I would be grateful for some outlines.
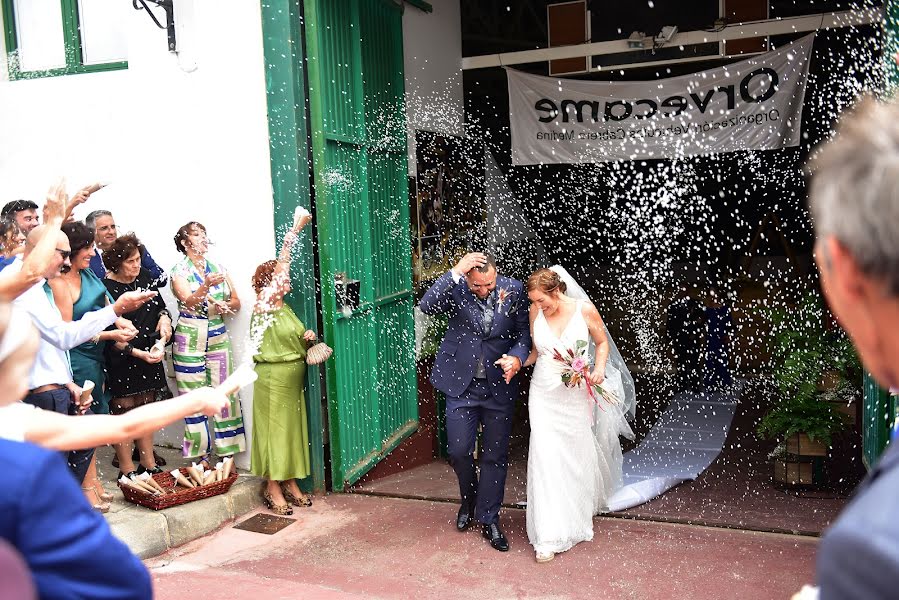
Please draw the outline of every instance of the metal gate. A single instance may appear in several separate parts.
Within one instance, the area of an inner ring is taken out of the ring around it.
[[[320,261],[324,333],[336,352],[327,367],[329,434],[333,487],[339,490],[353,483],[418,427],[407,172],[401,8],[387,0],[304,0],[314,177]],[[335,277],[344,282],[336,286]]]

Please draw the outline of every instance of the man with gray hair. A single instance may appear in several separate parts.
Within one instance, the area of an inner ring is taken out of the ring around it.
[[[94,231],[97,252],[90,260],[89,267],[99,279],[105,278],[106,271],[101,254],[109,248],[118,237],[118,230],[111,211],[105,210],[95,210],[88,214],[85,220],[86,225]],[[141,258],[141,266],[149,272],[152,278],[160,287],[164,287],[167,282],[167,277],[165,273],[154,260],[145,248]]]
[[[899,386],[899,103],[866,99],[840,124],[836,138],[820,150],[813,164],[810,205],[816,231],[816,258],[824,291],[833,312],[851,338],[865,366],[883,387]],[[896,506],[899,501],[899,442],[894,441],[858,488],[852,500],[822,538],[817,557],[817,581],[822,599],[847,598],[896,598],[899,575],[899,521],[896,517]]]

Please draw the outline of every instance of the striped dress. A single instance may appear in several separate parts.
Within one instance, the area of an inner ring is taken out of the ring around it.
[[[174,333],[172,352],[177,386],[179,395],[203,386],[216,386],[228,376],[232,369],[232,352],[230,340],[222,317],[215,313],[210,315],[205,301],[191,309],[178,302],[179,318]],[[185,431],[183,443],[183,456],[192,458],[211,453],[213,440],[217,456],[225,456],[244,451],[246,446],[243,420],[239,397],[235,394],[231,399],[230,407],[213,416],[213,439],[209,434],[208,417],[200,413],[185,418]],[[191,293],[195,293],[203,282],[206,274],[222,272],[221,267],[207,259],[205,274],[200,274],[189,258],[185,258],[172,269],[170,280],[179,277],[186,279]],[[227,283],[211,288],[208,296],[224,302],[228,296]]]

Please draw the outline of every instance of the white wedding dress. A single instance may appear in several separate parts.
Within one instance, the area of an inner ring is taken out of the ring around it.
[[[532,377],[529,396],[530,436],[527,472],[527,507],[526,518],[528,539],[538,554],[564,552],[579,542],[593,540],[593,516],[605,509],[607,500],[622,484],[622,452],[618,434],[632,434],[623,417],[623,406],[611,406],[603,400],[600,408],[588,396],[585,387],[568,388],[561,381],[562,364],[553,359],[553,351],[558,348],[562,352],[574,347],[578,340],[590,341],[587,324],[583,315],[584,300],[576,300],[577,308],[559,338],[554,334],[541,310],[537,315],[533,328],[533,339],[538,355]],[[621,373],[607,362],[604,386],[619,398],[624,398]]]

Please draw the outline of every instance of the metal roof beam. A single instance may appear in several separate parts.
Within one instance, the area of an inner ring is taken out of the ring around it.
[[[702,30],[677,33],[665,46],[687,46],[731,40],[816,31],[822,29],[832,29],[881,23],[884,18],[883,8],[862,9],[734,24],[717,31]],[[468,57],[463,57],[462,70],[469,70],[541,62],[559,59],[635,52],[633,48],[629,48],[627,39],[592,43]],[[602,68],[593,70],[608,70],[608,66]]]

